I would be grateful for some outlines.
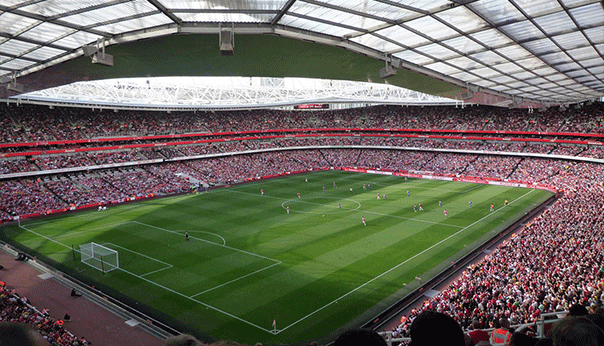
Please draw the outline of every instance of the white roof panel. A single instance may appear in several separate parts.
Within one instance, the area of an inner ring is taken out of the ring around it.
[[[405,50],[407,51],[398,52],[393,54],[393,56],[402,60],[407,61],[411,61],[418,65],[423,65],[435,61],[431,58],[427,56],[410,50]]]
[[[457,32],[451,28],[435,19],[429,16],[425,16],[423,17],[406,22],[405,25],[412,29],[425,35],[435,40],[442,40],[454,37],[459,36]]]
[[[296,1],[287,13],[296,13],[315,18],[348,25],[359,28],[365,29],[382,25],[386,23],[386,21],[382,21],[371,18],[361,16],[354,13],[348,12],[343,8],[341,10],[328,7],[324,7],[300,1]]]
[[[524,15],[508,0],[491,0],[489,1],[478,1],[471,4],[471,7],[483,16],[488,18],[493,24],[498,25],[525,19]]]
[[[107,0],[81,0],[77,1],[47,1],[35,2],[26,6],[21,7],[20,9],[38,15],[50,17],[63,15],[62,14],[87,8],[104,4],[108,2]]]
[[[480,29],[488,27],[487,23],[486,23],[475,14],[471,11],[465,7],[461,6],[452,9],[437,13],[436,16],[463,32],[474,32]]]
[[[571,19],[566,12],[556,12],[554,13],[537,18],[535,18],[535,22],[549,35],[554,35],[568,31],[577,28],[575,24]]]
[[[397,51],[403,48],[399,45],[370,34],[365,34],[351,39],[351,41],[356,42],[362,45],[366,46],[386,52]]]
[[[7,12],[5,12],[0,14],[0,28],[2,28],[1,32],[11,35],[17,35],[26,30],[32,26],[36,24],[41,23],[41,21],[33,19]]]
[[[354,31],[348,28],[344,28],[340,26],[333,25],[315,21],[290,15],[284,15],[282,19],[281,18],[281,23],[285,25],[300,28],[306,30],[320,32],[324,33],[327,32],[339,36],[343,36],[358,32],[359,31]]]
[[[469,35],[481,42],[487,46],[494,48],[513,43],[514,42],[503,33],[496,29],[488,29]]]
[[[442,43],[466,54],[470,54],[479,51],[483,51],[486,49],[481,44],[465,36],[459,36],[454,38],[446,40]]]
[[[378,30],[375,33],[403,43],[407,46],[411,47],[415,47],[419,45],[425,45],[431,42],[429,40],[413,32],[399,26],[395,25],[396,26],[391,26],[384,29]]]
[[[142,29],[148,27],[153,27],[161,25],[170,23],[172,21],[163,14],[153,14],[155,15],[145,16],[124,21],[120,21],[118,22],[100,26],[95,29],[97,29],[106,32],[113,33],[113,34],[126,31],[132,31]]]
[[[3,0],[0,6],[0,82],[15,69],[22,76],[82,54],[78,49],[103,37],[113,44],[187,31],[218,32],[218,27],[234,26],[236,35],[252,32],[286,34],[299,39],[317,41],[369,55],[400,59],[411,69],[467,87],[471,84],[500,96],[517,91],[520,84],[537,92],[532,96],[549,95],[547,88],[556,87],[555,99],[569,102],[585,93],[582,100],[598,92],[604,97],[604,80],[601,76],[604,63],[604,9],[600,0],[485,0],[479,1],[419,0],[139,0],[126,1],[98,0],[63,1],[58,0]]]
[[[98,9],[72,15],[61,18],[61,20],[74,24],[87,23],[87,25],[92,25],[109,21],[113,21],[146,13],[153,12],[158,12],[157,8],[150,4],[149,2],[141,0],[136,0],[129,2],[116,4],[116,5],[98,8]]]
[[[2,53],[14,55],[19,55],[24,53],[38,46],[32,43],[25,42],[21,42],[14,40],[8,40],[0,44],[0,55]]]
[[[563,9],[557,2],[548,0],[515,0],[514,2],[528,15],[532,17],[536,17],[548,14],[554,12],[559,12]]]
[[[65,35],[69,33],[76,32],[77,30],[70,28],[46,22],[42,22],[41,24],[34,27],[26,31],[21,36],[27,39],[30,39],[42,42],[48,42],[52,41],[61,36]]]
[[[54,42],[56,44],[74,49],[91,43],[96,43],[97,39],[102,38],[101,36],[82,31],[78,31],[70,35],[60,39]]]
[[[30,52],[23,55],[23,57],[40,60],[46,60],[52,57],[60,54],[65,53],[65,51],[57,49],[50,47],[41,47],[39,48],[34,50]]]

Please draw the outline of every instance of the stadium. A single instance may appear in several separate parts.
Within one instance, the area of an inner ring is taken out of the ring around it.
[[[491,1],[308,0],[208,1],[145,0],[123,1],[9,1],[0,1],[0,234],[2,321],[37,330],[34,337],[52,345],[161,345],[189,335],[208,345],[330,345],[349,329],[372,330],[388,345],[422,344],[413,324],[431,310],[447,315],[461,332],[502,330],[504,320],[511,324],[510,334],[558,342],[551,324],[571,321],[580,309],[600,328],[604,293],[604,2],[595,0]]]

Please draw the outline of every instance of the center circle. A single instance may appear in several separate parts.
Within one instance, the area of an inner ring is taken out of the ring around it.
[[[307,197],[296,199],[285,200],[281,205],[286,210],[288,206],[291,212],[322,215],[329,214],[335,214],[344,212],[348,212],[360,209],[361,203],[353,199],[333,197],[326,197],[323,196],[319,197]]]

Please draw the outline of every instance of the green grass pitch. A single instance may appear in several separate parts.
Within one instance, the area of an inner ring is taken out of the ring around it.
[[[424,279],[440,270],[453,259],[468,251],[549,197],[551,193],[539,190],[416,179],[338,171],[322,171],[242,184],[198,194],[160,199],[34,221],[4,228],[5,235],[45,255],[216,338],[248,343],[262,342],[266,344],[303,343],[313,340],[326,341],[340,328],[368,320],[418,285],[417,276]],[[74,258],[72,247],[93,241],[119,251],[120,269],[104,274]],[[423,204],[424,211],[413,211],[413,204]],[[189,232],[190,241],[186,241],[184,233]]]

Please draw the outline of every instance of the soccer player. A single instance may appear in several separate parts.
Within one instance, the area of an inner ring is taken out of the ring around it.
[[[286,209],[287,214],[289,214],[289,206],[287,206]]]
[[[419,210],[422,211],[423,211],[423,207],[421,203],[419,203]]]
[[[407,196],[410,196],[410,192],[411,191],[407,190]]]
[[[308,180],[309,179],[305,178],[305,182],[308,182]]]
[[[324,185],[322,188],[324,194],[325,192],[326,194],[326,189]]]
[[[341,209],[342,209],[341,204],[342,203],[338,203],[338,208]]]
[[[491,204],[490,209],[490,211],[494,211],[494,206],[495,205]]]
[[[442,207],[442,202],[443,201],[439,200],[439,207]]]
[[[189,234],[187,230],[185,233],[186,242],[187,241],[191,240],[189,238]]]
[[[337,186],[335,180],[333,183],[333,188],[336,188]]]
[[[264,191],[265,190],[261,189],[261,195],[264,195]]]
[[[366,184],[363,184],[363,190],[367,189],[366,188]]]
[[[371,189],[371,184],[368,184],[368,189]]]
[[[377,193],[377,200],[380,200],[380,193]]]
[[[366,222],[364,217],[362,217],[362,222],[366,227]]]
[[[297,193],[297,197],[300,199],[301,198],[300,193]]]
[[[351,187],[349,190],[351,194],[353,193],[353,189]]]
[[[383,195],[383,199],[387,199],[386,194],[385,192]]]
[[[508,201],[509,200],[505,199],[504,204],[506,207],[508,205]]]
[[[417,206],[415,203],[413,207],[415,213],[416,211],[417,213]]]
[[[448,214],[446,208],[444,211],[444,216],[448,218]]]
[[[471,207],[473,207],[472,201],[469,201],[469,207],[473,208]]]

